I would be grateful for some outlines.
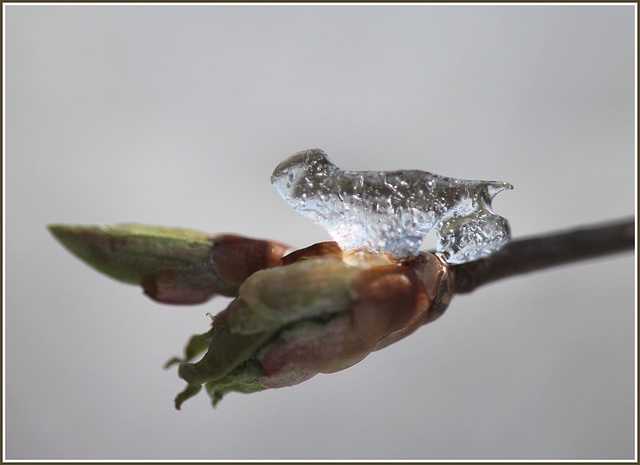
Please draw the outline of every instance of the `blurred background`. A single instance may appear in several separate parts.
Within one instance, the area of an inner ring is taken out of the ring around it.
[[[318,146],[345,170],[421,169],[453,177],[510,181],[516,188],[495,198],[494,211],[508,218],[515,238],[632,216],[635,211],[635,5],[214,5],[5,5],[5,186],[6,192],[5,429],[7,459],[628,459],[635,454],[635,261],[632,253],[584,262],[493,284],[454,299],[443,318],[341,373],[318,376],[298,386],[246,395],[230,394],[213,410],[204,392],[174,411],[173,398],[185,385],[163,362],[180,352],[190,335],[208,330],[209,316],[227,306],[225,297],[192,307],[156,305],[135,286],[122,285],[90,269],[61,247],[44,228],[50,223],[101,224],[135,222],[275,239],[301,247],[330,238],[324,230],[291,210],[268,181],[275,165],[295,152]]]

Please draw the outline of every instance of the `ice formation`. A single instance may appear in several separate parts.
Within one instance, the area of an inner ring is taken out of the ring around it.
[[[464,180],[446,177],[418,170],[407,170],[383,172],[342,170],[330,161],[324,152],[317,148],[297,153],[280,163],[274,171],[271,180],[280,194],[297,212],[323,226],[346,254],[361,251],[388,256],[398,260],[417,254],[427,234],[434,228],[437,236],[437,252],[446,262],[455,264],[476,260],[497,250],[510,240],[510,228],[507,220],[491,211],[491,200],[499,192],[513,187],[507,182]]]

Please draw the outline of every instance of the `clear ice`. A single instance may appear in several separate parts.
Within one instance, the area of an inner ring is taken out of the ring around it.
[[[345,171],[333,164],[322,150],[313,149],[297,153],[280,163],[274,171],[271,180],[280,194],[297,212],[323,226],[346,254],[364,250],[376,254],[384,254],[400,260],[417,254],[427,234],[434,228],[437,236],[437,253],[448,263],[457,264],[472,261],[493,253],[510,240],[510,228],[507,220],[491,211],[491,200],[500,191],[513,188],[511,184],[504,182],[464,180],[447,177],[417,170],[379,172],[375,171]]]

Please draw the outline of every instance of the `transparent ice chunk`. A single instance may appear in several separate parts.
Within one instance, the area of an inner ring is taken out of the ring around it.
[[[437,253],[449,263],[464,263],[491,254],[510,240],[510,229],[508,221],[491,210],[491,200],[499,192],[513,187],[506,182],[462,180],[416,170],[391,171],[387,172],[342,170],[330,161],[324,152],[318,149],[311,149],[293,155],[278,165],[270,178],[280,194],[297,212],[324,227],[346,254],[364,250],[376,254],[385,254],[396,259],[403,259],[417,254],[426,235],[434,228],[437,236]]]

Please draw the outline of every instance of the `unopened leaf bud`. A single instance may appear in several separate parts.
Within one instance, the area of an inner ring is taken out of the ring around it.
[[[406,337],[422,325],[434,320],[443,312],[453,293],[449,269],[437,256],[426,253],[406,262],[382,263],[375,257],[371,265],[353,266],[336,257],[330,246],[323,245],[293,254],[294,260],[282,259],[287,265],[263,270],[253,274],[240,286],[238,297],[222,312],[215,317],[207,354],[198,363],[182,363],[178,374],[190,384],[176,399],[176,406],[198,391],[193,385],[204,383],[214,405],[228,392],[254,392],[264,389],[296,385],[320,373],[330,373],[344,369],[360,361],[370,353]],[[326,255],[316,252],[326,250]]]
[[[282,257],[290,247],[280,243],[231,235],[212,236],[188,229],[128,224],[112,226],[77,226],[57,224],[49,226],[50,232],[71,252],[97,270],[121,282],[141,285],[148,296],[159,302],[171,304],[196,304],[204,302],[215,295],[236,296],[240,285],[248,276],[261,269],[279,265]]]

